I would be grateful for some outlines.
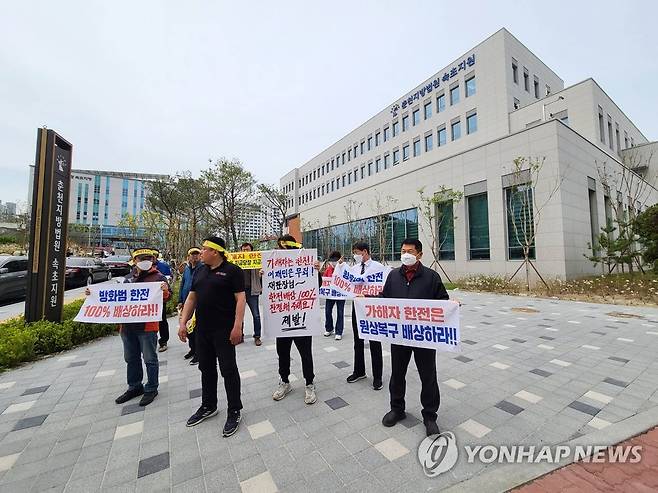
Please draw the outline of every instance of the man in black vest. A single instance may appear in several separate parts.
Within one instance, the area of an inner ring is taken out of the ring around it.
[[[391,377],[389,386],[391,410],[383,417],[382,422],[384,426],[390,427],[406,417],[405,410],[406,375],[408,365],[413,353],[422,385],[420,399],[423,407],[422,415],[428,436],[440,433],[436,420],[440,399],[436,369],[436,351],[432,349],[391,344]],[[399,268],[393,269],[387,278],[381,296],[387,298],[449,300],[449,296],[438,273],[422,265],[420,261],[422,254],[422,243],[416,239],[404,239],[401,248],[401,261],[403,265]]]

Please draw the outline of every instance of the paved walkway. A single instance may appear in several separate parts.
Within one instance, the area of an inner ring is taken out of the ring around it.
[[[462,454],[453,469],[435,478],[426,478],[417,460],[417,448],[424,436],[419,403],[420,384],[412,363],[407,382],[408,419],[392,428],[384,428],[379,421],[388,408],[388,391],[373,391],[370,379],[351,384],[344,382],[352,367],[352,335],[348,329],[343,341],[320,337],[313,342],[318,403],[307,407],[303,402],[302,381],[294,381],[295,390],[279,403],[270,399],[277,382],[277,360],[272,340],[257,348],[250,341],[238,347],[238,364],[242,375],[244,418],[238,434],[226,439],[220,437],[226,411],[194,428],[186,428],[185,421],[200,405],[200,375],[182,359],[187,347],[172,339],[169,352],[161,353],[161,393],[146,410],[131,402],[117,407],[113,399],[125,389],[125,370],[119,337],[110,337],[0,375],[0,491],[172,491],[379,491],[414,492],[454,487],[468,491],[473,481],[498,475],[497,482],[487,479],[478,491],[496,491],[512,488],[544,473],[522,463],[513,467],[528,478],[519,480],[498,464],[468,463]],[[454,431],[460,446],[468,444],[557,444],[575,438],[614,436],[627,421],[658,408],[658,310],[466,293],[458,294],[463,302],[463,351],[460,355],[443,353],[437,356],[442,401],[439,413],[440,429]],[[293,349],[292,371],[301,378],[299,356]],[[391,365],[388,350],[385,354],[385,379]],[[220,409],[226,400],[220,388]]]

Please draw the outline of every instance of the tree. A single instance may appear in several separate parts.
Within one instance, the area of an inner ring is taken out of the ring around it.
[[[283,230],[285,224],[288,205],[288,195],[275,185],[259,184],[256,188],[264,199],[266,210],[262,211],[266,216],[266,220],[276,236],[282,236]]]
[[[532,268],[547,289],[550,289],[531,258],[535,248],[535,241],[545,208],[558,191],[567,173],[563,173],[550,184],[542,195],[543,201],[539,202],[536,195],[536,187],[540,180],[546,158],[532,157],[517,157],[513,162],[513,170],[511,174],[511,184],[506,200],[507,217],[514,243],[521,248],[523,256],[523,262],[506,282],[508,283],[525,267],[526,290],[530,291],[530,268]]]
[[[386,254],[389,240],[391,240],[392,232],[392,228],[390,212],[395,204],[399,200],[390,195],[383,196],[379,191],[376,191],[372,207],[375,214],[373,221],[373,236],[375,239],[380,262],[387,265],[387,258]]]
[[[126,212],[121,218],[117,225],[120,228],[128,234],[123,235],[123,239],[126,243],[130,251],[142,245],[140,245],[142,239],[139,234],[140,226],[140,217]]]
[[[363,226],[359,220],[359,212],[363,204],[352,199],[348,199],[344,207],[346,222],[347,220],[347,238],[350,250],[357,239],[363,239]]]
[[[654,265],[654,270],[658,272],[658,204],[655,204],[639,214],[635,221],[635,231],[639,237],[639,241],[644,248],[643,255],[643,259],[646,263]]]
[[[430,244],[430,248],[434,258],[429,267],[433,269],[437,267],[442,271],[448,281],[452,282],[448,274],[439,261],[442,248],[447,240],[454,231],[454,222],[456,218],[454,214],[454,204],[460,202],[463,197],[463,193],[449,189],[442,185],[439,190],[431,196],[426,196],[424,191],[425,187],[420,188],[418,191],[420,203],[416,205],[421,219],[420,224],[421,230],[431,239]],[[444,204],[452,204],[449,212],[443,206]]]

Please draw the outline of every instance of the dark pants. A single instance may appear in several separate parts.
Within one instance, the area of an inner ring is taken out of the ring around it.
[[[246,295],[246,304],[248,305],[252,315],[253,319],[254,337],[260,338],[261,334],[261,321],[259,309],[259,295]]]
[[[127,364],[127,383],[130,389],[144,389],[145,392],[155,392],[158,388],[159,365],[156,348],[157,348],[157,333],[154,331],[147,331],[123,328],[121,331],[121,336],[124,352],[124,359]],[[143,376],[142,357],[146,366],[147,378],[147,384],[143,386]]]
[[[307,385],[312,384],[314,379],[313,367],[312,344],[312,336],[298,336],[285,338],[280,337],[276,339],[276,347],[278,356],[279,368],[279,374],[283,382],[288,383],[288,378],[290,374],[290,362],[291,348],[294,341],[301,358],[303,375]]]
[[[159,322],[159,331],[160,335],[159,344],[161,346],[163,346],[167,344],[169,339],[169,326],[168,321],[165,317],[165,319]]]
[[[195,354],[195,350],[196,344],[195,345],[196,335],[196,330],[192,332],[187,334],[188,344],[190,349],[193,354]]]
[[[334,304],[337,309],[337,318],[335,326],[335,331],[336,335],[342,335],[344,328],[344,314],[345,300],[341,300],[325,299],[325,332],[334,332],[333,316],[332,313]]]
[[[352,309],[352,325],[354,340],[354,375],[365,375],[365,365],[364,344],[364,340],[360,339],[357,327],[357,320],[354,307]],[[378,380],[382,380],[383,366],[382,348],[381,343],[382,342],[370,340],[369,345],[372,365],[373,379]]]
[[[211,408],[217,408],[217,387],[218,379],[217,364],[218,360],[221,374],[223,378],[227,398],[228,412],[242,410],[241,396],[241,382],[236,360],[236,352],[235,347],[229,340],[230,329],[200,330],[196,328],[195,333],[196,356],[199,361],[199,368],[201,372],[202,388],[202,405]]]
[[[392,372],[389,386],[391,410],[401,412],[405,410],[406,374],[411,355],[413,353],[416,366],[418,370],[422,386],[420,398],[423,407],[422,414],[424,421],[436,421],[440,400],[439,388],[437,380],[435,350],[431,349],[406,346],[391,344],[391,356]]]

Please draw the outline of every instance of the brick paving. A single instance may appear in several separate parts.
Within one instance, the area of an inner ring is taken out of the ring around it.
[[[417,460],[417,449],[424,436],[419,403],[420,382],[411,363],[407,384],[407,419],[391,429],[381,426],[381,418],[388,409],[388,391],[373,391],[371,378],[347,385],[344,378],[352,372],[352,337],[348,322],[343,341],[318,336],[313,345],[318,403],[305,406],[302,381],[293,381],[294,391],[278,403],[270,397],[278,382],[276,354],[272,340],[257,348],[250,340],[238,347],[238,365],[241,372],[244,410],[240,430],[231,438],[220,437],[225,416],[225,398],[220,384],[220,415],[190,429],[184,423],[200,404],[200,374],[183,359],[186,346],[173,339],[168,352],[160,353],[160,395],[145,410],[132,401],[118,407],[113,399],[125,390],[125,372],[120,339],[115,336],[0,374],[0,492],[41,491],[328,491],[436,491],[448,487],[468,489],[472,481],[503,471],[501,464],[467,463],[463,453],[453,469],[433,479],[425,476]],[[460,292],[462,302],[462,354],[438,353],[437,366],[441,392],[439,426],[454,433],[460,447],[469,444],[560,444],[576,438],[603,437],[636,418],[658,410],[658,310],[644,307],[624,307]],[[522,484],[546,471],[518,481],[504,473],[502,483],[487,482],[477,491],[502,491]],[[293,348],[292,372],[301,379],[299,356]],[[390,367],[389,348],[384,345],[384,376],[387,380]],[[533,472],[528,465],[518,464],[519,472]],[[624,312],[633,316],[624,317],[612,312]]]

